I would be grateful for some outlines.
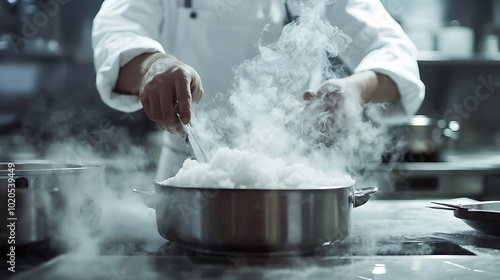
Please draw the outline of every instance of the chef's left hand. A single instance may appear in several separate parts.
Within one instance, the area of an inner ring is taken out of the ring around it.
[[[329,110],[337,107],[333,104],[342,99],[342,95],[347,94],[360,104],[363,105],[370,102],[377,103],[394,103],[398,101],[400,97],[400,94],[397,86],[391,78],[383,74],[382,74],[369,70],[367,71],[359,72],[347,77],[338,79],[330,79],[321,84],[317,89],[309,90],[304,93],[303,98],[310,101],[320,99],[324,99],[325,103],[325,108]]]
[[[337,139],[343,137],[347,132],[349,128],[349,116],[362,111],[360,99],[361,91],[359,84],[352,80],[346,78],[342,79],[331,79],[324,82],[315,90],[309,90],[304,93],[303,97],[307,102],[302,114],[304,127],[302,129],[307,135],[318,143],[322,143],[328,146],[333,145]]]
[[[313,106],[312,104],[316,103],[315,106],[320,106],[327,112],[333,112],[336,110],[340,109],[345,99],[344,95],[348,94],[355,97],[361,95],[361,91],[360,86],[356,83],[346,78],[342,79],[331,79],[324,82],[315,90],[307,90],[303,95],[304,100],[309,101],[308,106]]]
[[[309,123],[304,130],[306,132],[319,142],[329,145],[333,144],[337,138],[342,137],[346,134],[351,126],[350,123],[356,119],[362,117],[363,106],[368,103],[396,102],[399,98],[399,91],[396,85],[388,76],[370,71],[364,71],[352,75],[348,77],[336,79],[331,79],[324,82],[316,89],[307,91],[303,94],[303,98],[308,102],[303,111],[303,118]]]

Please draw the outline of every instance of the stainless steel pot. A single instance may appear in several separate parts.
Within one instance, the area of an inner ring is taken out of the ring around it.
[[[457,139],[459,135],[460,124],[455,121],[446,122],[445,120],[436,120],[428,116],[422,115],[415,115],[404,125],[408,130],[408,138],[407,151],[414,153],[424,153],[428,154],[440,152],[446,142],[451,139]]]
[[[392,134],[394,140],[388,150],[384,157],[384,161],[391,161],[395,160],[407,162],[432,162],[439,161],[443,151],[446,149],[452,149],[453,140],[457,140],[459,137],[460,123],[453,121],[437,120],[425,115],[416,115],[411,118],[405,123],[391,127]]]
[[[101,212],[100,203],[98,199],[98,194],[103,185],[103,167],[86,165],[75,165],[40,162],[14,162],[11,177],[8,163],[0,162],[0,200],[4,206],[0,213],[0,220],[9,223],[13,222],[15,231],[2,225],[0,231],[1,245],[11,244],[8,240],[14,240],[16,246],[40,241],[50,237],[59,236],[64,225],[69,228],[79,226],[83,228],[92,230],[98,228]],[[15,184],[9,186],[9,182]]]
[[[154,206],[156,213],[157,228],[160,235],[166,239],[194,251],[223,253],[227,254],[236,253],[305,253],[312,252],[326,244],[331,244],[342,240],[349,234],[351,226],[351,209],[365,204],[373,193],[377,191],[377,187],[355,190],[354,186],[335,186],[310,189],[242,189],[196,188],[178,187],[155,184],[155,191],[133,190],[142,194],[146,203],[154,197]]]

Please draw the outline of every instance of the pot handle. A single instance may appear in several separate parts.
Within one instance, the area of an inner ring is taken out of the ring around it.
[[[154,198],[156,193],[154,190],[150,190],[139,188],[137,189],[132,189],[132,191],[140,195],[142,200],[146,207],[147,206],[149,208],[155,209],[155,207]]]
[[[354,196],[354,208],[356,208],[363,205],[370,199],[372,195],[378,192],[378,187],[374,186],[370,187],[357,189],[355,189]]]

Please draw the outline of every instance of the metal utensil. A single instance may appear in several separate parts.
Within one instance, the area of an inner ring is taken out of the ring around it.
[[[494,211],[486,209],[477,209],[473,207],[464,205],[459,205],[446,203],[436,202],[431,202],[431,203],[439,205],[443,205],[441,206],[430,206],[427,208],[442,210],[460,211],[477,212],[481,212],[486,213],[490,212],[491,213],[500,214],[500,212],[498,211]]]
[[[491,236],[500,237],[500,201],[492,201],[488,202],[482,202],[466,205],[458,205],[445,203],[431,202],[435,204],[442,205],[444,206],[442,207],[429,206],[428,208],[444,210],[452,210],[455,217],[460,219],[472,228],[478,231]]]
[[[456,208],[440,207],[433,206],[429,206],[426,208],[441,210],[448,210],[453,211],[457,210]]]
[[[201,146],[197,136],[192,127],[190,124],[184,124],[181,119],[179,115],[177,113],[177,117],[184,134],[185,140],[187,144],[191,149],[194,157],[201,163],[207,163],[211,160],[210,159],[207,154]]]
[[[459,209],[462,210],[472,210],[472,208],[461,205],[453,204],[438,202],[432,202],[430,203],[436,204],[441,206],[445,206],[451,208],[453,210]],[[445,207],[441,207],[439,208],[443,208]]]

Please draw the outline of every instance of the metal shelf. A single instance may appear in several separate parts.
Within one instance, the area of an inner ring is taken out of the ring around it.
[[[420,64],[442,64],[446,65],[453,64],[478,64],[483,65],[487,64],[496,65],[500,65],[500,53],[496,54],[489,55],[481,54],[477,53],[471,56],[461,55],[454,55],[449,53],[436,51],[419,51],[417,58]]]
[[[64,53],[52,52],[19,52],[17,53],[11,50],[0,50],[0,61],[14,61],[37,60],[49,61],[60,60],[66,60],[70,57]]]

